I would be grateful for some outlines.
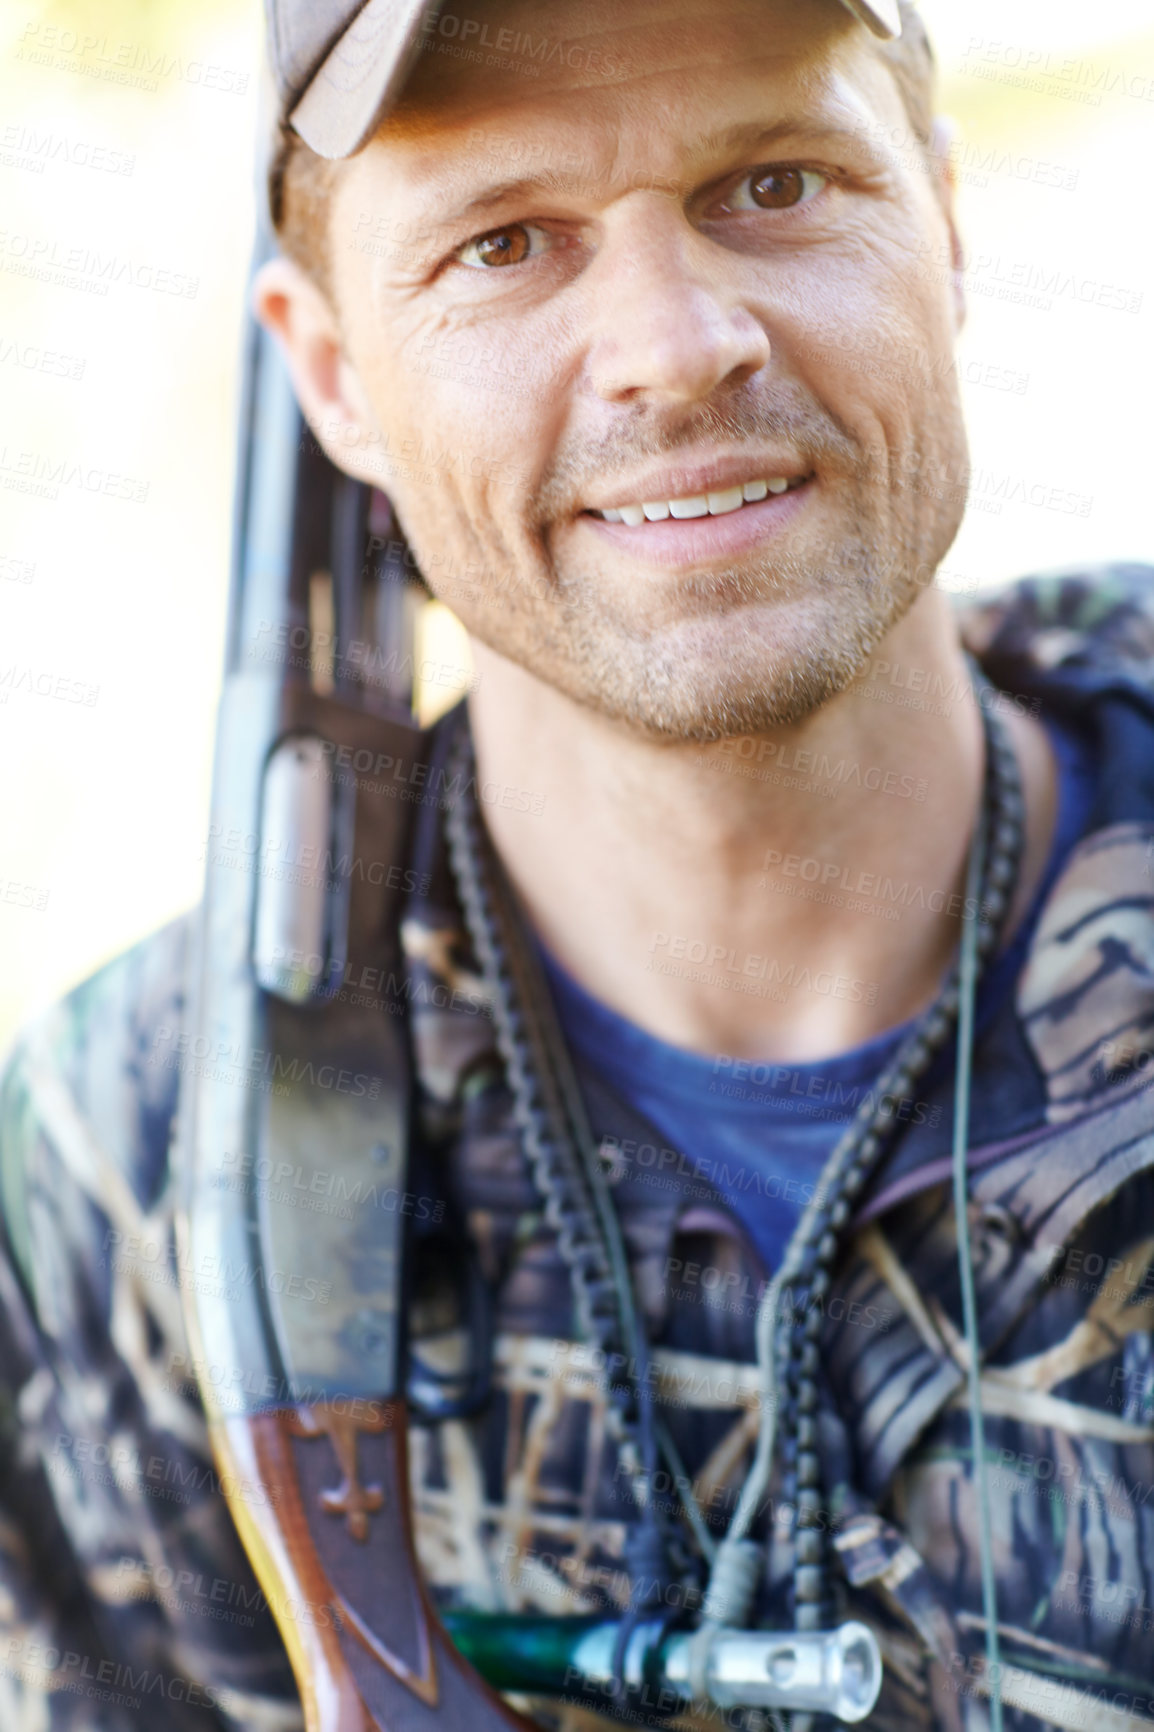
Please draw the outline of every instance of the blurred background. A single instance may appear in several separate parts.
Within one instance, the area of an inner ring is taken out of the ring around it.
[[[0,1046],[21,1020],[199,896],[228,568],[239,340],[254,210],[261,18],[258,0],[10,0],[0,29]],[[1147,473],[1154,327],[1154,247],[1149,168],[1154,137],[1154,22],[1148,1],[921,0],[941,64],[942,107],[956,118],[961,215],[970,255],[970,309],[961,358],[976,479],[973,505],[943,574],[944,586],[967,593],[1019,573],[1109,559],[1154,560]],[[455,624],[442,610],[426,624],[441,648]],[[1052,489],[1074,510],[1049,508]]]

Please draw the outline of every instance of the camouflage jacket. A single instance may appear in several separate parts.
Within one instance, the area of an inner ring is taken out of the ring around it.
[[[970,1189],[1007,1727],[1154,1729],[1154,1098],[1146,1088],[1154,1038],[1154,572],[1113,567],[1084,577],[1031,580],[966,611],[962,629],[997,686],[1088,734],[1099,770],[1091,819],[1042,908],[1014,994],[981,1035],[975,1054]],[[180,1309],[170,1142],[179,1094],[189,920],[179,921],[107,967],[26,1032],[10,1058],[0,1102],[0,1726],[7,1732],[158,1727],[286,1732],[304,1723],[284,1649],[230,1517],[208,1445]],[[486,994],[440,862],[403,922],[422,1125],[414,1170],[436,1204],[413,1229],[430,1270],[445,1262],[442,1226],[453,1225],[481,1277],[491,1313],[491,1396],[476,1416],[414,1427],[410,1471],[420,1565],[439,1602],[488,1610],[582,1612],[625,1604],[624,1545],[632,1508],[607,1431],[604,1372],[576,1335],[568,1276],[523,1157],[489,1018],[467,1013]],[[888,1732],[984,1730],[989,1708],[974,1684],[983,1627],[949,1161],[952,1077],[944,1064],[922,1091],[932,1108],[904,1126],[854,1222],[825,1312],[822,1448],[844,1606],[873,1625],[884,1648],[887,1684],[871,1723]],[[747,1467],[759,1417],[752,1323],[764,1272],[701,1162],[669,1148],[593,1075],[583,1075],[655,1351],[659,1397],[688,1473],[669,1506],[693,1497],[706,1523],[722,1532]],[[774,1487],[761,1523],[772,1543],[763,1610],[771,1615],[791,1563],[774,1523]],[[413,1330],[430,1356],[454,1348],[435,1299],[414,1301]],[[588,1716],[533,1704],[535,1715],[573,1727]]]

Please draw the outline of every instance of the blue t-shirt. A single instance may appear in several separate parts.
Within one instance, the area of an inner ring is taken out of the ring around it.
[[[708,1057],[655,1038],[594,998],[543,952],[543,958],[564,1033],[571,1048],[717,1188],[742,1223],[769,1271],[778,1267],[790,1235],[841,1132],[894,1054],[911,1024],[904,1024],[850,1050],[817,1062],[788,1064],[740,1062],[724,1056]],[[1058,810],[1050,859],[1029,913],[1011,944],[980,983],[975,1015],[979,1031],[999,1012],[1023,965],[1042,906],[1087,821],[1094,793],[1093,761],[1087,743],[1072,732],[1046,720],[1058,764]],[[898,1117],[924,1122],[935,1109],[919,1100],[894,1103]]]

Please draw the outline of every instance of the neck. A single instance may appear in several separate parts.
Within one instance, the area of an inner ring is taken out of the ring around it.
[[[905,1021],[932,1000],[959,940],[966,858],[981,794],[984,760],[982,726],[948,602],[932,589],[892,628],[858,681],[795,726],[707,745],[656,741],[584,708],[479,643],[473,645],[480,678],[471,706],[482,807],[493,841],[535,928],[554,957],[590,994],[666,1042],[703,1053],[784,1062],[815,1060],[848,1049]],[[1011,922],[1019,918],[1045,861],[1053,817],[1053,774],[1044,734],[1037,724],[1012,718],[1028,801],[1026,855]]]

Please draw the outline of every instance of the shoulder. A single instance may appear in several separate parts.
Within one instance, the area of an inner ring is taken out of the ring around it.
[[[36,1287],[32,1227],[34,1198],[62,1185],[110,1218],[129,1204],[146,1214],[166,1184],[169,1145],[176,1111],[189,948],[194,916],[179,918],[106,965],[23,1029],[7,1059],[0,1083],[0,1208],[16,1264],[29,1289]]]
[[[962,638],[998,684],[1023,689],[1076,673],[1115,677],[1127,674],[1148,687],[1154,678],[1154,566],[1135,562],[1116,562],[1026,576],[964,604],[958,609]]]
[[[960,610],[961,633],[996,685],[1059,725],[1070,754],[1059,800],[1085,804],[1083,830],[1070,842],[1031,931],[1029,951],[1015,987],[1018,1028],[1035,1062],[1047,1121],[1059,1124],[1094,1113],[1154,1078],[1154,789],[1148,768],[1154,760],[1154,566],[1117,563],[1027,577]]]

